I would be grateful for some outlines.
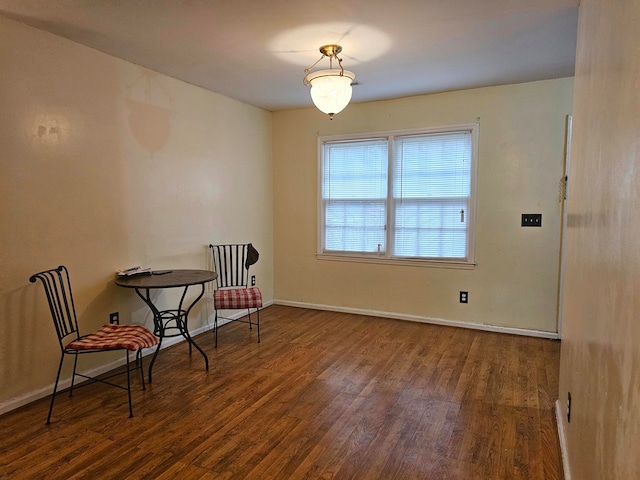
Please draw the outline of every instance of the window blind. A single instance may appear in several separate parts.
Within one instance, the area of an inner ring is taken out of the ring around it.
[[[377,253],[386,251],[386,228],[388,181],[388,143],[386,139],[372,139],[353,142],[340,142],[324,143],[323,148],[322,195],[324,218],[324,251]]]
[[[454,259],[467,258],[468,216],[471,182],[472,136],[470,131],[451,133],[396,137],[394,141],[392,196],[392,211],[394,229],[392,255],[399,257]]]

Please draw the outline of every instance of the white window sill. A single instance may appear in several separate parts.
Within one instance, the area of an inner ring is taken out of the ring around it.
[[[465,261],[457,261],[445,260],[441,261],[431,260],[409,259],[390,258],[375,256],[364,256],[340,254],[332,254],[316,253],[316,259],[321,260],[360,263],[367,263],[391,265],[412,266],[430,268],[443,268],[467,270],[473,270],[476,264]]]

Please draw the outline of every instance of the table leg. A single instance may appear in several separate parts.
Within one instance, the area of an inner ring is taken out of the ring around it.
[[[142,289],[146,292],[144,296],[137,287],[135,290],[136,293],[152,311],[154,322],[154,334],[159,337],[159,341],[150,363],[148,376],[149,378],[148,383],[152,383],[152,369],[161,346],[164,335],[164,326],[161,318],[161,314],[150,299],[150,289]]]
[[[161,346],[164,336],[163,332],[162,334],[158,335],[159,341],[156,349],[152,357],[151,361],[149,365],[148,376],[148,383],[152,383],[152,369]]]
[[[191,355],[191,347],[192,345],[200,352],[203,357],[205,361],[206,372],[209,370],[209,364],[208,357],[205,352],[201,349],[193,339],[190,334],[188,328],[188,317],[189,313],[195,304],[201,299],[204,294],[205,288],[204,284],[201,284],[201,290],[198,296],[191,304],[184,314],[184,325],[179,325],[182,327],[181,332],[189,344],[189,352]],[[188,286],[186,286],[179,304],[179,310],[182,311],[182,304],[188,289]],[[180,320],[178,323],[180,324]]]
[[[167,328],[167,323],[175,320],[176,326],[168,328],[177,328],[182,336],[187,340],[189,347],[189,353],[191,354],[193,346],[200,352],[205,361],[205,367],[208,372],[209,364],[208,357],[204,351],[200,348],[190,335],[188,328],[188,317],[189,313],[197,302],[203,297],[205,288],[202,283],[200,294],[194,299],[185,311],[182,306],[189,286],[185,286],[177,310],[171,310],[159,311],[150,298],[150,289],[134,289],[138,295],[152,311],[154,318],[154,334],[159,337],[159,342],[151,360],[149,367],[149,383],[152,383],[152,369],[158,354]],[[142,294],[140,290],[144,290],[146,294]]]

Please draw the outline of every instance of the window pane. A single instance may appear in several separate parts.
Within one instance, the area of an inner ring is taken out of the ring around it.
[[[469,131],[445,134],[427,135],[415,137],[403,137],[396,139],[396,151],[394,157],[394,175],[393,188],[394,198],[411,197],[415,198],[436,197],[468,197],[470,193],[471,159],[471,135]]]
[[[467,215],[461,214],[461,211],[467,212],[467,204],[463,201],[438,201],[422,200],[410,201],[406,200],[395,205],[395,217],[394,256],[411,257],[446,258],[465,258],[467,254]]]
[[[394,208],[394,256],[466,259],[468,240],[467,223],[469,199],[471,187],[472,137],[469,131],[401,137],[395,139],[393,190]]]
[[[383,252],[385,248],[385,244],[386,202],[368,202],[328,201],[325,208],[325,250],[332,251],[366,252],[373,253],[377,252],[379,243]]]
[[[322,191],[324,199],[387,199],[387,187],[388,153],[386,141],[376,140],[364,142],[325,144],[324,149],[324,155]]]
[[[387,141],[378,139],[365,141],[328,143],[324,145],[323,158],[322,194],[324,209],[324,251],[359,252],[376,253],[379,245],[382,252],[385,248],[385,239],[386,211],[388,184],[388,156]]]

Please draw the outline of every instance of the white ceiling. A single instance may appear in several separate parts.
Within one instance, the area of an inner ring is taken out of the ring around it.
[[[308,90],[302,83],[304,71],[320,58],[319,46],[338,42],[342,47],[343,67],[357,74],[352,103],[453,90],[572,76],[574,71],[578,7],[579,0],[326,0],[314,2],[303,0],[0,0],[0,14],[162,73],[271,111],[312,105]],[[324,59],[316,68],[328,68],[328,60]]]

